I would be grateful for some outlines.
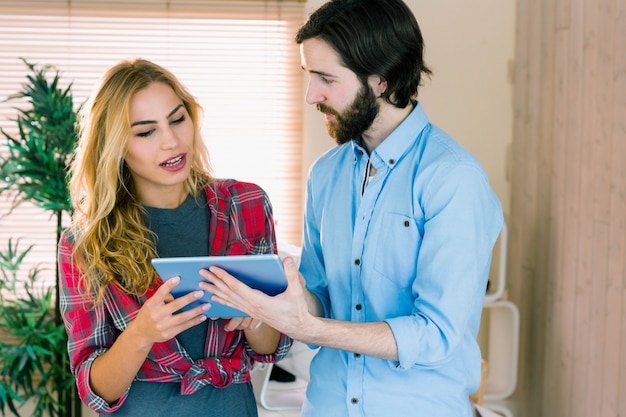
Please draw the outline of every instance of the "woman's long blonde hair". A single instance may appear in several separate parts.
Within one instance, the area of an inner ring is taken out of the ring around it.
[[[200,131],[201,107],[192,94],[167,70],[147,60],[138,59],[119,62],[105,73],[98,88],[79,113],[80,138],[71,170],[69,188],[74,210],[72,222],[72,232],[74,236],[74,258],[83,273],[84,284],[88,294],[95,295],[96,302],[101,302],[106,285],[115,284],[130,294],[143,295],[157,277],[150,261],[156,254],[154,237],[144,222],[144,210],[141,204],[135,197],[136,192],[129,170],[124,161],[126,145],[130,137],[130,101],[134,94],[155,82],[163,83],[171,87],[183,103],[194,126],[193,155],[191,163],[191,173],[184,186],[196,197],[211,179],[208,151],[203,142]]]

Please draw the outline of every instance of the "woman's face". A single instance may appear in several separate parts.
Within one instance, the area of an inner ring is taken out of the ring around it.
[[[136,196],[143,205],[161,208],[176,208],[187,198],[184,183],[190,174],[193,151],[194,127],[191,119],[182,101],[168,85],[156,81],[135,94],[130,101],[130,113],[131,133],[126,148],[125,161],[131,173],[138,195]]]

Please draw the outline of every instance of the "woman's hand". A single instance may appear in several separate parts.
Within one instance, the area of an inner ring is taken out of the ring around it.
[[[228,320],[228,321],[224,328],[226,331],[239,330],[243,330],[249,345],[257,354],[269,355],[275,353],[278,347],[280,340],[280,333],[275,329],[263,324],[261,321],[250,317],[235,317]]]
[[[143,305],[127,330],[133,328],[132,331],[142,336],[149,343],[163,342],[173,338],[181,332],[202,322],[207,318],[205,314],[210,308],[210,303],[205,303],[186,311],[179,311],[184,307],[202,297],[203,291],[197,290],[175,299],[170,292],[180,283],[180,277],[174,277],[165,281],[157,291]]]
[[[184,312],[179,312],[182,308],[201,297],[203,293],[200,289],[175,299],[170,292],[178,285],[180,279],[176,277],[165,281],[157,291],[143,305],[136,316],[108,350],[94,361],[90,374],[90,383],[94,391],[110,403],[120,398],[130,385],[151,349],[154,343],[167,341],[185,330],[206,320],[205,312],[210,308],[210,304],[203,304]]]
[[[249,317],[234,317],[229,319],[227,323],[224,327],[225,331],[242,330],[251,330],[258,329],[262,325],[262,321]]]

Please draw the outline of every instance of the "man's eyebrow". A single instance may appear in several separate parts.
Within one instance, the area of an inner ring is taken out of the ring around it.
[[[325,77],[329,77],[336,78],[336,76],[322,71],[312,70],[308,70],[302,66],[301,65],[302,70],[306,71],[307,72]]]
[[[156,121],[152,120],[141,120],[143,121],[138,121],[131,124],[131,128],[132,127],[139,125],[153,124],[157,123]],[[169,118],[173,115],[182,107],[183,107],[183,104],[181,103],[172,110],[167,116],[167,118]]]

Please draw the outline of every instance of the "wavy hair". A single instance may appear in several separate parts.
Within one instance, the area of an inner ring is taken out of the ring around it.
[[[432,72],[426,65],[423,58],[424,42],[418,23],[408,6],[401,0],[331,0],[316,10],[302,26],[297,33],[295,40],[299,44],[308,39],[317,38],[326,42],[337,52],[344,66],[353,71],[364,83],[370,75],[380,75],[387,83],[387,90],[381,95],[385,101],[400,108],[406,107],[412,100],[417,98],[418,88],[422,80],[422,75],[430,76]]]
[[[134,95],[156,81],[170,86],[182,101],[194,126],[193,155],[190,174],[184,186],[196,197],[212,179],[208,151],[202,139],[200,131],[202,109],[194,97],[178,79],[166,69],[147,60],[135,59],[120,62],[106,71],[94,93],[79,112],[79,141],[74,160],[70,168],[69,188],[74,210],[72,221],[72,232],[74,236],[74,260],[81,269],[87,294],[95,295],[96,302],[101,302],[106,286],[113,284],[117,285],[129,294],[143,295],[154,282],[156,275],[150,261],[157,254],[153,235],[144,222],[145,210],[135,196],[135,190],[129,169],[124,162],[126,146],[131,135],[130,118],[130,101]]]

